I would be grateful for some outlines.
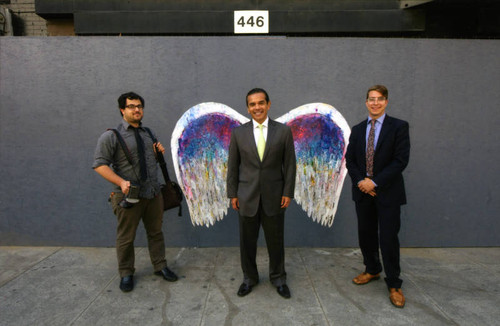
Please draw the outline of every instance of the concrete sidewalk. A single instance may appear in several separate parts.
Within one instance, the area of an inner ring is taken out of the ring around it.
[[[359,250],[342,248],[286,248],[286,265],[292,298],[288,300],[282,299],[268,281],[267,270],[267,251],[259,247],[258,262],[261,274],[261,282],[247,297],[239,298],[236,293],[242,279],[238,248],[167,248],[168,265],[181,277],[177,283],[170,283],[153,274],[147,248],[137,248],[135,290],[124,294],[118,288],[119,282],[114,248],[34,247],[0,247],[0,325],[16,326],[27,325],[188,325],[390,325],[500,325],[500,248],[461,248],[437,249],[407,248],[401,250],[403,287],[407,301],[405,309],[394,308],[390,303],[383,279],[361,286],[352,285],[351,279],[363,269]]]

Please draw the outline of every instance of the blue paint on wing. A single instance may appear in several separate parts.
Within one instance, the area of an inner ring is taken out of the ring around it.
[[[307,162],[320,157],[329,161],[337,161],[342,160],[345,147],[345,143],[342,129],[338,126],[327,116],[320,114],[310,114],[297,117],[286,124],[291,127],[293,135],[297,159],[303,162]]]
[[[226,115],[218,113],[213,113],[202,116],[188,124],[184,130],[179,140],[179,147],[178,154],[181,166],[194,159],[204,158],[211,161],[217,158],[223,158],[227,162],[227,153],[229,146],[230,138],[232,129],[240,125],[239,122]]]

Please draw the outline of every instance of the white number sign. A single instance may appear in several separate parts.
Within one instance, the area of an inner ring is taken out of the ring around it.
[[[269,33],[269,11],[234,11],[234,34],[265,34]]]

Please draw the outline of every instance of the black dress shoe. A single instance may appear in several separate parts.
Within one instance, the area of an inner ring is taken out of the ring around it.
[[[162,270],[154,272],[155,275],[162,276],[166,281],[173,282],[177,281],[178,279],[177,275],[173,272],[167,267],[166,267],[162,269]]]
[[[128,275],[130,276],[122,277],[121,279],[119,288],[124,292],[128,292],[132,291],[134,286],[133,275]]]
[[[237,295],[241,297],[248,295],[252,290],[252,286],[245,283],[242,283],[239,288]]]
[[[280,296],[287,299],[291,297],[290,291],[287,285],[285,284],[282,285],[277,287],[277,291]]]

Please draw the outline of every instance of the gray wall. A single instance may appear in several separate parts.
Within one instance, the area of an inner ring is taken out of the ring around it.
[[[494,133],[500,124],[498,101],[500,94],[500,40],[357,39],[353,38],[217,37],[120,37],[16,38],[2,37],[0,43],[0,245],[46,245],[113,246],[116,221],[106,200],[111,186],[90,169],[97,137],[107,128],[116,126],[121,118],[115,104],[119,94],[133,89],[146,98],[145,124],[154,129],[163,143],[168,144],[176,122],[187,109],[198,103],[209,101],[221,102],[246,115],[244,98],[248,90],[256,86],[268,89],[273,105],[269,114],[275,118],[291,109],[310,102],[324,102],[337,107],[351,126],[365,118],[364,98],[367,87],[377,83],[384,83],[390,90],[389,114],[410,121],[412,147],[410,163],[405,173],[409,202],[402,210],[401,245],[406,246],[500,246],[499,200],[500,184],[498,138]],[[295,202],[286,216],[286,246],[357,246],[355,207],[350,196],[351,181],[347,178],[332,228],[325,228],[310,220]],[[213,227],[192,227],[185,207],[184,216],[179,218],[173,210],[165,214],[166,246],[238,246],[237,217],[233,211]],[[145,236],[141,227],[136,244],[145,245]],[[174,174],[169,153],[169,171]]]

